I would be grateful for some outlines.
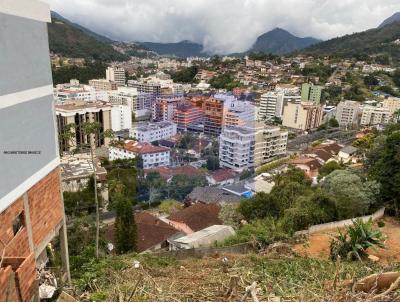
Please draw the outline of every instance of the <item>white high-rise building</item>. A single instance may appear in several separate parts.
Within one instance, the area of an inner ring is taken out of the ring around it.
[[[346,100],[339,103],[337,107],[336,114],[336,119],[338,122],[340,126],[358,125],[359,117],[361,113],[361,110],[360,103],[355,101]]]
[[[361,125],[366,126],[376,125],[383,124],[388,124],[392,118],[392,114],[388,108],[379,107],[371,106],[365,106],[362,108]]]
[[[288,134],[288,132],[282,130],[278,127],[270,127],[260,123],[254,123],[256,124],[243,126],[224,126],[221,134],[219,138],[220,149],[219,150],[219,155],[220,165],[223,167],[229,168],[239,172],[249,169],[255,168],[271,160],[274,156],[286,154]]]
[[[119,131],[125,129],[130,129],[132,126],[132,110],[130,105],[112,105],[111,112],[111,122],[112,130],[115,131]]]
[[[249,102],[245,101],[234,100],[224,104],[224,125],[231,126],[240,126],[252,123],[256,120],[256,107]]]
[[[268,93],[261,95],[259,107],[258,118],[262,120],[270,120],[275,117],[282,118],[284,107],[288,103],[300,103],[302,97],[298,95],[286,95],[282,92],[268,92]]]
[[[108,67],[106,71],[106,80],[117,83],[118,86],[125,86],[126,84],[126,80],[125,69],[117,67]]]

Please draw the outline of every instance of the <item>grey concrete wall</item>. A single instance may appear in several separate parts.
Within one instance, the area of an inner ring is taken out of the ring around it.
[[[53,102],[53,95],[12,106],[0,109],[0,198],[15,188],[21,183],[45,166],[57,157],[54,119],[52,110]],[[4,154],[8,151],[39,151],[41,154]]]
[[[4,95],[30,89],[52,84],[51,69],[49,54],[48,38],[47,31],[47,23],[0,13],[0,95]]]

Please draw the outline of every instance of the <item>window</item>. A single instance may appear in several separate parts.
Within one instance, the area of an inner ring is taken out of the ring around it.
[[[14,236],[23,228],[24,224],[24,212],[22,212],[14,219],[12,227],[13,227],[13,232]]]

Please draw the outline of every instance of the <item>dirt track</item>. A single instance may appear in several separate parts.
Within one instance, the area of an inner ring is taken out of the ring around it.
[[[385,241],[386,249],[371,250],[369,253],[380,258],[380,261],[384,263],[400,262],[400,222],[393,218],[386,217],[382,220],[386,223],[384,227],[380,228],[383,233],[387,236],[387,240]],[[336,229],[331,231],[325,231],[320,233],[316,233],[310,236],[309,241],[304,244],[299,244],[294,246],[293,250],[303,256],[310,256],[308,257],[327,259],[329,256],[329,247],[332,236],[336,234]]]

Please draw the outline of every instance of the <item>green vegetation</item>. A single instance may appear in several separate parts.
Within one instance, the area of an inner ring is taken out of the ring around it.
[[[220,169],[219,158],[215,156],[208,156],[207,159],[207,169],[211,171],[214,171]]]
[[[216,89],[224,89],[231,90],[234,88],[239,87],[241,86],[240,82],[234,80],[234,78],[231,74],[227,73],[225,73],[213,77],[209,82],[212,87]]]
[[[364,222],[360,219],[356,219],[353,223],[353,225],[346,228],[345,232],[339,231],[339,235],[335,236],[330,245],[330,255],[332,260],[336,260],[339,255],[342,259],[353,260],[361,260],[367,257],[367,249],[371,248],[374,249],[378,247],[384,248],[384,243],[385,238],[379,229],[374,229],[372,218],[368,222]]]
[[[380,196],[383,201],[387,203],[389,207],[393,208],[398,216],[400,213],[400,124],[395,124],[387,129],[386,131],[375,139],[367,155],[367,164],[369,175],[371,178],[377,181],[381,184]]]
[[[65,213],[69,216],[82,216],[94,213],[96,210],[95,200],[94,193],[94,183],[93,176],[91,176],[87,184],[84,188],[80,189],[76,192],[63,191],[63,195],[64,199]],[[102,198],[99,198],[100,203]]]
[[[303,69],[299,70],[297,70],[297,73],[308,77],[312,76],[321,78],[318,80],[323,83],[325,83],[332,74],[334,72],[334,68],[331,68],[330,66],[321,63],[317,64],[312,64],[306,65]]]
[[[289,160],[289,158],[282,158],[270,162],[256,169],[256,174],[259,174],[266,173],[288,162]]]
[[[197,74],[199,70],[197,66],[192,66],[187,68],[186,68],[177,72],[172,74],[171,77],[172,78],[174,82],[183,83],[194,83],[196,82],[195,79],[194,79]]]
[[[131,201],[125,198],[121,195],[118,195],[114,200],[116,210],[115,231],[115,238],[116,250],[119,254],[123,254],[129,252],[137,250],[137,228],[135,222],[133,210]]]
[[[110,45],[100,41],[89,35],[80,29],[75,27],[70,24],[55,18],[52,18],[52,23],[48,24],[49,41],[50,45],[50,51],[63,56],[74,58],[84,58],[89,60],[110,61],[124,61],[128,59],[128,56],[118,52]]]
[[[320,168],[319,173],[319,179],[321,179],[326,176],[332,173],[333,171],[338,170],[342,170],[346,167],[344,165],[335,161],[331,161],[327,163],[326,163]]]
[[[89,80],[94,79],[105,78],[105,72],[107,65],[103,63],[99,62],[90,63],[86,62],[85,66],[80,67],[74,65],[70,66],[66,66],[57,68],[53,66],[52,69],[53,81],[54,85],[65,83],[67,83],[72,79],[77,79],[83,84],[88,84]]]
[[[385,58],[385,57],[396,62],[400,62],[400,46],[396,45],[392,42],[399,38],[398,33],[400,30],[400,22],[396,22],[382,28],[372,29],[362,32],[344,36],[342,37],[333,39],[313,45],[302,51],[303,53],[321,56],[326,55],[330,55],[338,57],[355,57],[365,61],[366,57],[379,54],[380,56],[379,61]],[[387,63],[387,60],[382,61]]]

